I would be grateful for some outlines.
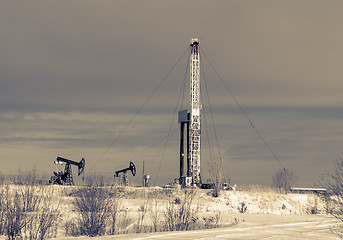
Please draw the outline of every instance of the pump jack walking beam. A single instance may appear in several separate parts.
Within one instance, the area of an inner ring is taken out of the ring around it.
[[[84,170],[85,164],[85,160],[83,157],[80,162],[76,162],[71,160],[60,157],[57,157],[56,162],[56,163],[65,162],[67,164],[76,165],[78,168],[78,177]]]
[[[123,173],[121,172],[127,173],[125,172],[129,170],[131,171],[133,176],[135,176],[136,172],[136,170],[135,166],[133,162],[130,162],[130,163],[129,167],[121,170],[116,171],[114,177],[119,177],[119,173]]]
[[[122,184],[125,186],[129,185],[128,184],[128,180],[127,171],[131,171],[132,175],[135,176],[136,174],[136,170],[135,166],[133,162],[130,162],[130,163],[129,167],[121,170],[116,171],[114,175],[114,177],[119,177],[119,174],[122,173]]]

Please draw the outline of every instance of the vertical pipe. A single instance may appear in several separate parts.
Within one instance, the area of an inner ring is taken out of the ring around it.
[[[188,113],[187,116],[188,119],[187,124],[187,177],[191,177],[192,176],[191,167],[192,166],[190,160],[191,162],[190,149],[190,120],[189,122],[190,118],[190,113]]]
[[[144,164],[144,160],[143,162],[143,167],[142,180],[142,187],[145,187],[145,177]]]
[[[184,175],[184,124],[186,123],[182,122],[180,124],[180,184],[182,183],[181,180],[182,182],[182,178]]]

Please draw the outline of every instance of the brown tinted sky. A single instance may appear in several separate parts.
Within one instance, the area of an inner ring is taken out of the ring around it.
[[[171,123],[186,68],[187,53],[181,60],[166,80],[128,126],[124,133],[109,147],[140,107],[188,47],[190,36],[201,36],[201,49],[211,61],[244,108],[254,124],[275,152],[283,166],[295,171],[299,185],[311,186],[324,174],[331,170],[342,151],[343,118],[343,58],[342,1],[169,1],[4,1],[0,9],[0,131],[1,173],[15,173],[18,168],[28,170],[35,166],[41,172],[48,174],[55,169],[53,161],[59,155],[76,160],[86,157],[88,172],[96,172],[110,176],[119,168],[126,167],[131,160],[141,169],[143,159],[146,163],[146,169],[158,183],[166,183],[178,175],[178,131],[174,132],[167,142],[163,141],[149,148],[168,135],[170,129],[177,129],[176,119]],[[203,67],[213,110],[219,139],[225,151],[225,174],[236,183],[252,183],[271,184],[271,177],[280,167],[250,126],[216,76],[203,55]],[[204,135],[203,178],[207,178],[207,144]],[[135,181],[140,182],[139,176]]]

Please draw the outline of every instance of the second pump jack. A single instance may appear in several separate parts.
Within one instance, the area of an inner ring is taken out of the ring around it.
[[[119,174],[122,173],[122,185],[127,186],[128,186],[128,180],[127,171],[131,171],[132,175],[135,176],[136,174],[136,170],[135,166],[133,162],[130,162],[129,167],[124,169],[119,170],[115,172],[114,177],[119,177]]]

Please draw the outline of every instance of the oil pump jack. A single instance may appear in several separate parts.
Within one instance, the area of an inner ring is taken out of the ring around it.
[[[53,172],[54,174],[49,181],[49,183],[53,184],[66,185],[74,185],[71,165],[74,165],[78,167],[78,176],[82,173],[84,172],[85,164],[85,160],[83,157],[80,162],[76,162],[71,160],[60,157],[56,157],[58,158],[53,162],[56,164],[61,164],[66,163],[64,173],[63,171],[57,172]]]
[[[133,162],[130,162],[129,167],[121,170],[119,170],[115,172],[114,177],[119,177],[119,174],[122,173],[123,173],[122,176],[122,185],[127,186],[128,184],[128,180],[127,171],[129,171],[129,169],[134,177],[136,174],[136,170],[135,166]]]

